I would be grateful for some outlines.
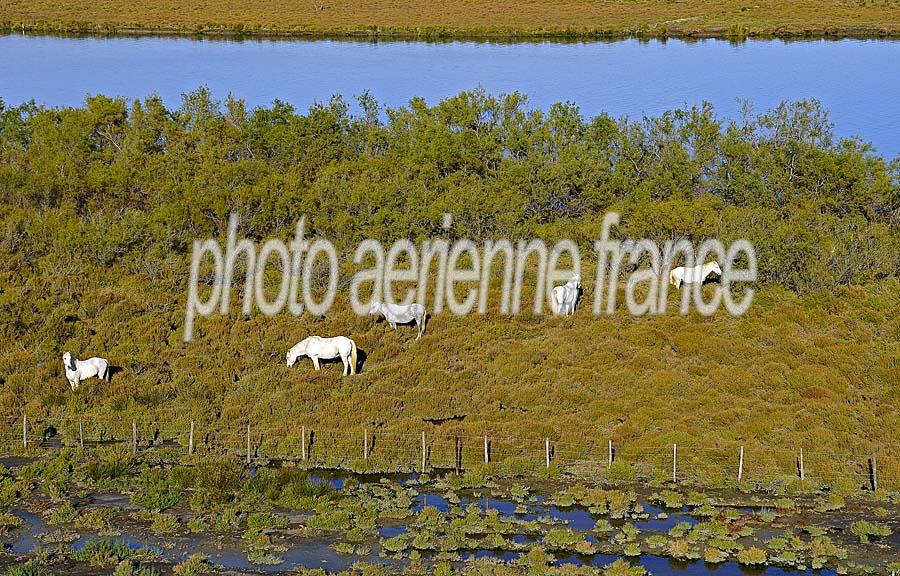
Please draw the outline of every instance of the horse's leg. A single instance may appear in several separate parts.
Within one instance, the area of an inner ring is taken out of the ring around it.
[[[421,338],[422,332],[422,322],[420,318],[416,317],[417,335],[417,339]]]
[[[314,365],[314,369],[317,371],[321,370],[320,369],[320,365],[317,357],[311,357],[311,359]]]
[[[349,364],[348,357],[343,355],[340,355],[341,360],[343,365],[343,370],[341,374],[345,376],[348,375]]]

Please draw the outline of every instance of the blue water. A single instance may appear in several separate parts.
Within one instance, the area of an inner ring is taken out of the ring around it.
[[[830,111],[838,136],[859,136],[891,159],[900,153],[900,42],[875,40],[801,41],[758,40],[735,44],[720,40],[689,42],[677,40],[568,43],[384,42],[310,40],[200,40],[181,38],[69,38],[11,35],[0,36],[0,98],[14,105],[31,99],[50,105],[79,105],[87,94],[101,93],[132,98],[158,94],[170,107],[179,105],[181,94],[206,84],[219,99],[231,93],[253,105],[265,105],[278,98],[303,110],[338,93],[350,98],[367,90],[382,103],[394,108],[419,95],[430,103],[480,85],[492,93],[518,91],[528,94],[531,106],[545,108],[558,101],[574,101],[588,117],[602,112],[633,117],[658,114],[678,106],[710,101],[724,117],[738,118],[743,98],[757,111],[766,110],[787,99],[819,98]]]

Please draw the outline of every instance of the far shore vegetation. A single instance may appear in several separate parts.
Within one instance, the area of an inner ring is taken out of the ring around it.
[[[900,37],[900,2],[888,0],[849,2],[830,0],[802,0],[794,2],[771,0],[679,1],[657,0],[620,2],[577,0],[565,3],[544,2],[464,0],[432,2],[417,0],[362,2],[358,0],[309,0],[301,2],[245,2],[238,0],[203,0],[195,3],[178,0],[139,1],[111,0],[100,2],[85,0],[10,0],[0,4],[0,30],[23,32],[105,34],[170,34],[248,36],[310,36],[437,39],[464,38],[511,39],[570,38],[576,39],[637,37],[728,38]]]

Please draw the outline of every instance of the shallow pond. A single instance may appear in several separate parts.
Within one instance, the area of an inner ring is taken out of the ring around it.
[[[330,470],[312,474],[314,483],[326,483],[345,492],[351,498],[358,494],[356,484],[374,483],[386,487],[375,493],[414,494],[408,509],[410,517],[378,521],[377,536],[368,540],[355,554],[338,554],[333,545],[344,540],[344,532],[309,533],[304,526],[310,514],[284,513],[288,525],[273,531],[273,541],[286,549],[273,552],[280,562],[269,565],[252,564],[240,532],[187,534],[182,523],[178,535],[162,536],[150,533],[143,525],[132,520],[128,513],[137,509],[124,494],[97,492],[77,499],[79,509],[103,506],[119,508],[119,520],[114,524],[121,532],[114,536],[104,535],[92,530],[50,526],[40,512],[47,509],[48,503],[44,496],[32,501],[27,508],[16,508],[13,513],[24,520],[24,526],[11,532],[4,547],[13,554],[27,554],[45,545],[39,535],[57,531],[74,533],[72,548],[78,550],[93,538],[107,538],[123,542],[133,549],[144,548],[156,552],[165,561],[176,563],[198,551],[208,555],[211,561],[229,570],[264,572],[281,572],[299,567],[322,568],[331,571],[345,570],[358,561],[400,564],[405,560],[380,557],[382,549],[379,542],[416,530],[411,522],[428,506],[445,513],[458,514],[460,510],[477,507],[484,516],[508,519],[508,526],[522,533],[506,533],[505,537],[511,544],[504,550],[481,549],[481,536],[474,537],[472,549],[459,550],[460,561],[475,558],[490,558],[507,562],[515,561],[533,544],[543,539],[545,529],[564,526],[575,531],[596,549],[609,551],[613,533],[594,533],[596,521],[609,518],[609,514],[596,514],[579,505],[561,506],[557,497],[534,493],[518,502],[503,496],[503,488],[443,492],[447,484],[420,484],[417,474],[399,474],[387,476],[346,474]],[[627,561],[643,566],[654,575],[675,574],[690,576],[772,576],[810,574],[832,576],[836,572],[829,570],[799,572],[773,567],[753,569],[731,562],[708,564],[702,561],[685,562],[647,553]],[[646,536],[654,534],[665,535],[676,524],[684,522],[694,526],[699,521],[688,505],[678,509],[667,509],[648,504],[646,495],[639,495],[634,509],[626,518],[609,520],[617,532],[628,522]],[[586,555],[557,551],[555,563],[604,566],[620,558],[617,554],[601,553]],[[766,525],[758,528],[754,537],[762,541],[782,533],[780,528]],[[745,506],[734,509],[747,519],[758,518],[755,509]],[[422,555],[426,560],[433,554],[423,550]],[[372,495],[370,486],[361,491]]]

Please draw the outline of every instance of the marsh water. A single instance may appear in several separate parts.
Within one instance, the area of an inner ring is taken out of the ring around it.
[[[157,37],[75,37],[0,35],[0,95],[9,105],[31,100],[48,105],[79,105],[89,93],[137,98],[157,94],[170,106],[178,106],[182,94],[206,84],[219,99],[231,93],[253,105],[266,105],[279,98],[303,110],[338,93],[350,100],[367,90],[382,104],[395,108],[418,96],[430,103],[479,86],[491,93],[524,92],[532,106],[545,109],[555,102],[573,101],[588,117],[602,113],[634,118],[708,100],[724,118],[738,118],[744,100],[756,111],[766,111],[784,100],[818,98],[830,111],[837,136],[855,136],[873,144],[877,151],[890,159],[900,154],[900,42],[877,40],[818,40],[804,41],[756,40],[734,43],[722,40],[581,42],[499,43],[457,41],[440,43],[309,40],[222,40]]]
[[[363,561],[403,565],[408,559],[383,554],[381,549],[385,541],[410,531],[413,518],[428,506],[444,513],[452,512],[454,507],[470,510],[477,506],[486,517],[493,514],[523,522],[534,522],[547,526],[563,526],[585,535],[585,540],[596,546],[603,537],[594,530],[597,520],[603,516],[577,504],[555,502],[548,495],[537,492],[516,501],[484,490],[471,490],[452,493],[429,490],[430,483],[421,483],[417,475],[364,476],[322,471],[311,476],[314,483],[324,483],[340,490],[369,483],[384,486],[392,485],[415,494],[407,518],[380,521],[378,528],[379,545],[377,540],[362,552],[341,553],[333,546],[341,537],[336,534],[303,535],[302,527],[310,514],[286,512],[285,535],[278,540],[284,547],[276,564],[254,564],[249,561],[240,536],[209,533],[197,534],[182,531],[166,536],[152,533],[142,526],[125,521],[119,524],[114,539],[135,550],[144,549],[157,554],[161,563],[176,563],[199,551],[207,555],[212,562],[228,570],[263,573],[290,571],[299,567],[324,568],[329,571],[348,569],[356,562]],[[814,575],[829,576],[836,574],[833,570],[789,570],[776,567],[752,568],[733,562],[709,564],[702,560],[686,561],[650,554],[643,554],[628,561],[644,566],[651,574],[742,576]],[[643,499],[629,517],[614,522],[618,525],[629,522],[641,532],[664,534],[679,524],[695,525],[699,520],[688,505],[677,509],[658,507]],[[25,522],[3,538],[5,551],[23,557],[46,545],[46,535],[54,531],[43,514],[24,508],[16,508],[12,512]],[[505,562],[515,562],[539,538],[531,534],[517,534],[509,538],[520,550],[471,549],[461,553],[457,561],[464,562],[471,558],[490,558]],[[140,509],[125,495],[112,492],[97,492],[80,496],[78,507],[112,506],[124,513]],[[620,556],[599,552],[587,555],[563,552],[555,554],[555,562],[603,567],[617,560]],[[71,548],[76,551],[88,542],[105,535],[88,529],[81,529],[71,537]],[[750,507],[736,510],[741,514],[752,515],[760,511]]]

